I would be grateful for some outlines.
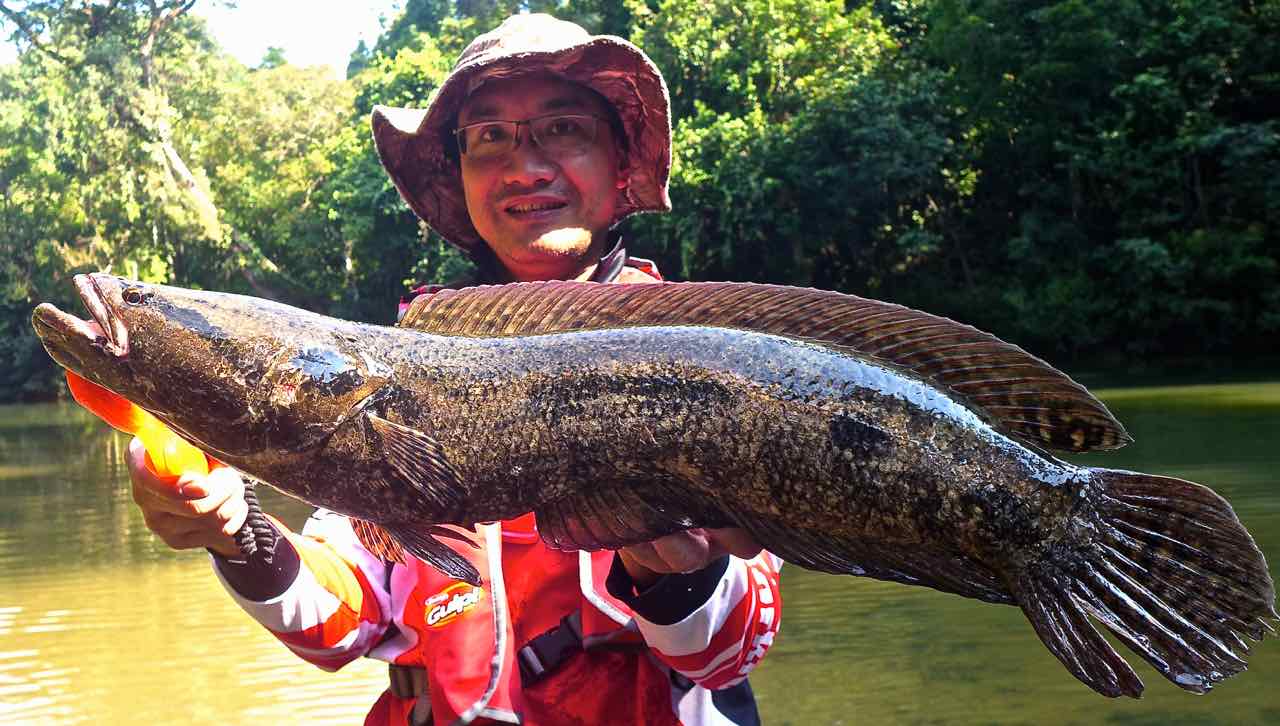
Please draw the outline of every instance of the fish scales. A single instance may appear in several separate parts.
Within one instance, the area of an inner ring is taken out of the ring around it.
[[[1088,622],[1094,617],[1174,684],[1197,693],[1244,668],[1244,637],[1261,639],[1275,621],[1274,588],[1265,561],[1227,503],[1205,487],[1168,477],[1072,466],[1047,452],[1116,448],[1129,438],[1100,401],[1045,362],[978,330],[906,308],[823,291],[728,283],[611,286],[570,283],[516,285],[443,293],[414,303],[398,329],[340,321],[252,298],[147,285],[93,274],[75,279],[94,323],[41,305],[32,320],[49,353],[62,365],[130,399],[218,458],[296,497],[348,515],[367,548],[392,561],[412,554],[461,579],[476,581],[474,568],[436,538],[454,536],[441,525],[468,526],[534,511],[547,544],[568,549],[616,548],[694,526],[742,526],[774,553],[805,567],[920,585],[1021,608],[1045,645],[1075,677],[1107,696],[1140,694],[1142,681]]]
[[[850,356],[788,340],[733,331],[651,328],[544,336],[450,348],[448,357],[467,359],[468,366],[453,372],[446,387],[413,392],[388,407],[389,419],[427,431],[440,442],[466,484],[468,509],[457,514],[463,524],[509,518],[606,482],[636,487],[650,480],[678,481],[710,499],[742,511],[787,512],[814,527],[892,543],[918,542],[930,530],[949,543],[965,532],[981,540],[983,520],[968,516],[973,507],[988,511],[983,501],[1006,484],[993,475],[1009,467],[1001,460],[966,480],[968,488],[938,486],[955,457],[979,461],[980,440],[999,437],[964,408],[931,400],[918,382]],[[298,477],[302,480],[326,480],[343,463],[327,461]],[[1026,477],[1018,461],[1018,473],[1004,477],[1017,486]],[[421,369],[439,370],[438,360],[415,362]],[[928,456],[937,460],[930,473],[918,463]],[[777,360],[791,360],[795,365],[778,367]],[[941,438],[943,446],[919,444]]]

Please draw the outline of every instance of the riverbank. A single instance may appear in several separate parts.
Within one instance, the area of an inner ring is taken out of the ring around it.
[[[1202,385],[1280,381],[1280,357],[1251,356],[1238,358],[1226,356],[1164,357],[1138,358],[1114,356],[1106,358],[1088,360],[1075,364],[1065,364],[1060,361],[1049,361],[1072,376],[1075,380],[1091,389],[1102,389]]]

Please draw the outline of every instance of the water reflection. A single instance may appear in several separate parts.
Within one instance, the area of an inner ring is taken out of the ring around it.
[[[198,557],[171,561],[98,566],[69,576],[66,570],[25,576],[14,581],[6,578],[5,601],[15,596],[22,605],[9,607],[0,624],[0,721],[7,723],[112,723],[209,724],[246,723],[254,714],[264,723],[359,723],[385,678],[385,671],[369,661],[353,672],[331,677],[299,662],[231,605]]]
[[[125,723],[180,724],[275,723],[358,724],[386,682],[385,666],[370,661],[353,664],[338,674],[328,674],[298,660],[242,614],[212,577],[204,553],[173,553],[149,534],[131,501],[125,467],[126,441],[75,406],[42,405],[0,408],[0,724]],[[268,508],[297,524],[309,508],[267,493]]]
[[[149,535],[130,500],[124,470],[125,442],[74,406],[0,407],[0,723],[358,723],[385,682],[385,669],[375,662],[359,662],[337,674],[324,673],[295,658],[236,609],[210,575],[203,554],[173,553]],[[1170,685],[1136,657],[1129,658],[1149,687],[1143,701],[1105,700],[1074,680],[1041,645],[1019,610],[889,583],[819,575],[790,566],[784,570],[785,619],[774,649],[752,679],[768,724],[1101,723],[1280,723],[1280,696],[1269,684],[1280,676],[1280,645],[1271,641],[1255,648],[1250,671],[1219,685],[1209,697],[1191,696]],[[1116,390],[1102,393],[1138,441],[1118,453],[1084,458],[1085,463],[1180,476],[1208,484],[1230,499],[1273,565],[1280,560],[1280,427],[1280,384]],[[267,508],[296,524],[308,508],[269,494]]]

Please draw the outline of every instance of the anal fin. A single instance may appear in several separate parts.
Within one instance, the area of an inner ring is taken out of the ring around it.
[[[535,509],[539,533],[549,547],[564,550],[586,550],[617,549],[692,528],[726,526],[729,522],[700,496],[681,484],[648,480],[605,482],[585,491],[544,504]]]
[[[748,531],[762,547],[790,563],[814,570],[836,574],[846,574],[927,587],[993,603],[1012,604],[1013,600],[1005,587],[988,567],[960,553],[899,546],[866,541],[851,541],[819,531],[800,527],[762,514],[729,511],[735,524]]]
[[[419,526],[398,524],[383,526],[352,518],[352,528],[361,543],[369,552],[388,562],[405,563],[410,556],[420,558],[447,576],[478,586],[482,584],[480,575],[473,565],[463,556],[436,538],[438,536],[461,540],[475,547],[475,543],[460,534],[439,526]]]
[[[398,542],[383,528],[367,521],[355,518],[350,519],[353,531],[363,547],[372,554],[385,562],[402,563],[407,561],[404,550]]]
[[[1046,582],[1033,577],[1013,585],[1018,602],[1042,642],[1057,659],[1078,679],[1103,695],[1114,698],[1122,695],[1139,698],[1145,686],[1133,669],[1111,646],[1092,625],[1077,602],[1050,579]]]

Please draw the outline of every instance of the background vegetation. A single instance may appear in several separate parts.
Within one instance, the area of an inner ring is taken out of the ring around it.
[[[270,52],[258,67],[246,68],[221,50],[190,10],[197,0],[0,0],[0,32],[21,49],[17,62],[0,68],[0,401],[55,396],[60,380],[30,330],[29,311],[42,300],[77,308],[68,279],[77,272],[102,269],[181,285],[247,292],[350,318],[387,322],[406,281],[454,276],[466,264],[411,215],[377,165],[367,125],[373,104],[423,105],[467,42],[515,10],[549,11],[591,29],[628,37],[649,52],[668,77],[675,115],[674,213],[627,222],[632,253],[656,258],[669,278],[772,281],[837,289],[920,307],[991,330],[1059,363],[1149,361],[1205,355],[1227,362],[1280,353],[1280,119],[1280,0],[561,0],[408,0],[373,47],[357,47],[343,82]]]

